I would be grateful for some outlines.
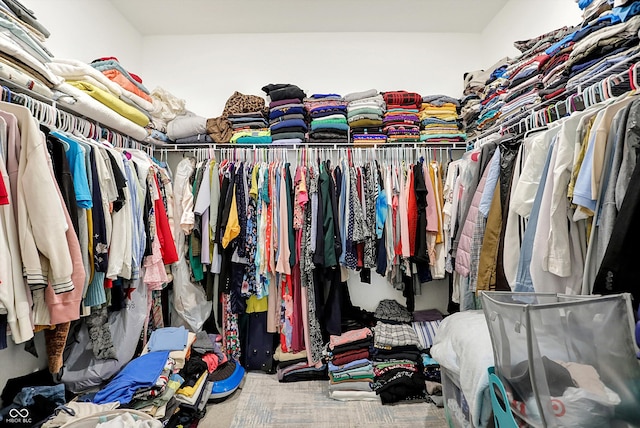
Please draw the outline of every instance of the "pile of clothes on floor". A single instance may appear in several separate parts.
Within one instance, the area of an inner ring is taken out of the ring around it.
[[[339,94],[314,94],[303,101],[310,120],[310,130],[308,136],[308,141],[312,143],[320,143],[324,142],[335,143],[349,143],[349,126],[347,123],[347,102]]]
[[[466,141],[466,135],[463,131],[463,126],[458,113],[460,106],[460,100],[443,95],[423,96],[419,116],[421,123],[420,141],[430,143],[459,143]]]
[[[196,334],[188,331],[183,327],[169,327],[154,330],[140,356],[132,360],[107,384],[96,392],[83,393],[77,396],[65,392],[65,384],[53,382],[51,375],[41,374],[28,375],[8,382],[1,397],[6,407],[0,411],[0,420],[9,424],[17,412],[11,409],[28,409],[31,422],[26,426],[33,426],[40,422],[50,428],[59,427],[66,423],[89,417],[103,411],[116,410],[125,420],[127,411],[135,414],[135,418],[147,421],[147,427],[175,426],[189,424],[202,418],[216,383],[228,378],[235,369],[236,363],[228,358],[221,347],[220,336],[201,332]]]
[[[196,334],[189,332],[183,327],[168,327],[155,330],[141,356],[133,360],[107,385],[93,397],[92,402],[99,404],[104,404],[117,401],[122,406],[144,412],[160,420],[165,421],[173,417],[181,421],[199,419],[204,416],[205,409],[214,383],[209,377],[228,361],[227,356],[222,351],[218,336],[200,332]]]
[[[422,364],[422,347],[417,334],[411,324],[412,316],[406,307],[394,300],[387,299],[380,302],[375,312],[376,324],[374,328],[374,342],[372,356],[375,377],[372,388],[380,397],[383,404],[391,404],[403,402],[423,402],[427,400],[425,379]]]
[[[384,92],[383,97],[386,107],[386,111],[383,120],[383,128],[389,143],[412,142],[420,142],[420,120],[418,115],[422,102],[422,98],[418,93],[403,91]]]
[[[350,93],[344,97],[348,103],[347,108],[347,115],[353,143],[359,145],[371,145],[386,143],[386,135],[383,129],[383,119],[386,108],[386,104],[382,96],[377,90],[373,89],[365,91]]]
[[[270,99],[269,108],[270,133],[273,143],[282,144],[297,144],[305,141],[308,128],[303,101],[307,96],[298,86],[290,84],[270,84],[263,87],[262,89]]]
[[[325,351],[326,358],[329,362],[329,375],[330,379],[329,390],[329,396],[334,399],[344,401],[361,400],[379,400],[378,396],[372,390],[370,386],[374,379],[373,367],[370,359],[370,348],[373,344],[373,334],[371,330],[366,328],[347,331],[340,335],[331,335]]]

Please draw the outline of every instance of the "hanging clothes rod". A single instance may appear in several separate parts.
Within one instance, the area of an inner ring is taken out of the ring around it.
[[[404,143],[361,145],[355,145],[352,143],[303,143],[286,145],[260,144],[195,144],[191,145],[181,144],[167,144],[162,146],[156,147],[156,149],[169,152],[181,152],[199,149],[222,150],[228,150],[236,148],[248,149],[287,150],[297,150],[305,148],[316,148],[337,150],[342,148],[361,149],[409,148],[416,149],[433,148],[440,149],[467,150],[467,145],[465,142],[457,143],[444,143],[440,144],[430,143],[406,142]]]
[[[62,123],[70,122],[82,124],[84,126],[94,126],[99,136],[102,136],[103,129],[106,133],[106,137],[110,142],[119,141],[120,145],[132,148],[143,148],[152,149],[154,145],[153,142],[145,141],[140,142],[121,132],[112,129],[95,120],[81,115],[63,106],[54,99],[44,96],[32,90],[20,86],[4,78],[0,77],[0,85],[3,89],[2,94],[2,100],[8,102],[21,105],[30,109],[32,112],[45,109],[37,105],[41,103],[53,109],[57,117],[55,122]],[[73,96],[64,94],[71,98]]]
[[[495,125],[484,131],[479,135],[467,141],[471,146],[477,141],[499,132],[503,135],[519,123],[532,118],[541,111],[551,109],[558,111],[563,106],[568,107],[567,104],[572,98],[587,93],[594,92],[608,81],[626,76],[632,70],[640,65],[640,62],[632,62],[640,59],[640,52],[598,73],[581,83],[567,88],[565,92],[541,103],[530,109],[525,110],[501,123]],[[567,97],[563,101],[558,101],[560,97]],[[611,74],[615,70],[622,70],[615,74]]]

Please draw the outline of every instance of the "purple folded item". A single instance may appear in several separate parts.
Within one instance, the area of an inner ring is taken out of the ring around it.
[[[383,122],[397,122],[404,121],[419,122],[419,119],[417,115],[387,115],[383,118]]]
[[[437,309],[430,309],[426,310],[415,311],[413,314],[413,318],[414,322],[428,322],[442,320],[444,315]]]
[[[302,100],[295,98],[293,99],[285,99],[277,101],[273,101],[269,103],[269,108],[272,108],[288,104],[300,104]]]
[[[314,94],[310,97],[313,98],[317,99],[324,98],[340,98],[342,97],[338,94],[335,94],[332,93],[328,94]]]

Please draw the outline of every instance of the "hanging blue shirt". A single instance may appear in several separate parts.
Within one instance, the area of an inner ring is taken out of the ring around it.
[[[515,288],[514,292],[535,292],[531,278],[530,267],[533,251],[534,240],[535,236],[542,199],[550,166],[554,146],[557,136],[551,144],[549,148],[544,168],[542,172],[539,185],[530,214],[521,246],[521,250],[516,278]]]
[[[92,208],[93,204],[87,173],[86,160],[84,150],[77,141],[61,133],[54,131],[51,135],[66,143],[65,148],[67,148],[66,153],[74,184],[74,189],[78,207],[83,208]]]

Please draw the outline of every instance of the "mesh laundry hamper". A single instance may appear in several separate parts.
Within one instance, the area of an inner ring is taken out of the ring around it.
[[[537,293],[483,292],[482,301],[493,345],[496,372],[506,387],[512,409],[517,415],[533,426],[563,427],[598,427],[609,426],[613,423],[629,426],[640,426],[640,364],[636,358],[637,349],[633,339],[633,316],[629,295],[595,296],[567,296]]]

